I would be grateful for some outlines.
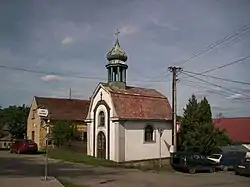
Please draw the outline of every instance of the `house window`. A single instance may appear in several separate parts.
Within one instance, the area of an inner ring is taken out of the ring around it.
[[[34,142],[35,139],[35,131],[32,131],[31,138]]]
[[[104,126],[105,124],[105,115],[103,111],[102,110],[99,114],[99,119],[98,117],[99,121],[99,126]]]
[[[35,119],[36,110],[34,109],[33,108],[32,115],[32,119]]]
[[[144,135],[144,141],[147,142],[153,142],[154,140],[154,130],[153,126],[149,125],[148,124],[145,128]]]

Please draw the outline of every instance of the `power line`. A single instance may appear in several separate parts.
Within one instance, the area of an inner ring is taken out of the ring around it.
[[[224,99],[228,99],[231,95],[229,95],[220,91],[217,91],[210,88],[206,87],[202,85],[194,84],[192,83],[191,85],[189,81],[187,81],[187,83],[184,84],[182,81],[186,81],[186,80],[183,80],[179,83],[182,83],[184,85],[200,89],[200,88],[204,89],[205,88],[207,92],[212,93],[210,94],[215,94],[221,96],[223,96]],[[237,99],[237,98],[233,100],[235,101],[250,101],[250,98],[243,98]]]
[[[230,82],[242,84],[246,85],[250,85],[250,82],[244,82],[235,80],[229,79],[218,77],[213,76],[209,75],[202,75],[204,74],[189,71],[183,70],[184,72],[196,75],[205,77],[212,78],[225,81]]]
[[[62,73],[58,72],[52,72],[42,71],[30,69],[14,67],[10,67],[2,65],[0,65],[0,68],[5,69],[17,71],[21,71],[31,73],[42,74],[49,75],[47,74],[60,76],[64,77],[75,78],[85,79],[100,80],[104,80],[107,78],[96,77],[84,76],[80,76],[69,74]],[[164,81],[157,80],[159,81],[153,80],[132,80],[130,81],[139,82],[166,82],[166,80]]]
[[[232,93],[237,94],[244,95],[246,97],[250,98],[250,96],[236,91],[230,89],[216,84],[210,82],[197,77],[184,72],[181,72],[184,74],[188,76],[198,80],[202,82],[205,82],[206,83],[222,89],[232,92]]]
[[[249,55],[245,57],[237,60],[235,61],[230,62],[220,66],[207,70],[200,73],[198,74],[201,75],[212,72],[213,71],[227,67],[235,64],[243,62],[248,59],[250,58],[250,55]],[[181,77],[184,78],[188,78],[186,77]]]
[[[204,84],[200,81],[198,80],[199,81],[194,80],[186,79],[188,80],[182,79],[180,79],[179,82],[183,82],[182,81],[194,84],[198,84],[200,86],[201,84],[204,88]],[[242,91],[243,93],[245,92],[249,93],[248,92],[250,93],[250,89],[245,88],[233,87],[226,87],[233,90]],[[209,87],[205,87],[205,88],[212,89],[212,88],[208,86],[210,85],[206,85]],[[226,91],[224,90],[220,90],[219,92],[221,93],[222,91]],[[212,87],[214,86],[212,85],[211,85]]]
[[[206,47],[202,51],[195,53],[188,58],[184,60],[177,63],[174,63],[174,64],[179,66],[184,64],[197,57],[213,49],[223,43],[235,37],[240,35],[243,32],[248,31],[246,30],[250,29],[250,23],[247,24],[233,32],[233,33],[211,44]],[[164,74],[168,69],[169,68],[164,68]],[[161,73],[160,73],[156,75],[156,77],[160,76]]]
[[[182,65],[199,56],[212,49],[216,47],[222,43],[227,42],[225,41],[232,39],[230,38],[234,38],[234,37],[239,35],[241,33],[248,30],[249,28],[250,30],[250,23],[249,23],[245,25],[241,28],[236,31],[232,34],[227,36],[208,46],[203,50],[200,52],[196,53],[189,58],[183,61],[179,64],[177,65]]]
[[[250,58],[250,55],[249,55],[245,57],[235,61],[222,65],[215,68],[213,68],[209,70],[205,71],[200,74],[203,74],[208,73],[222,68],[235,64],[242,62]]]

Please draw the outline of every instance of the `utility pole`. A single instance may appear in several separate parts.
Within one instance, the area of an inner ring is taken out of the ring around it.
[[[69,94],[69,99],[73,98],[72,97],[71,89],[70,87]]]
[[[179,67],[171,66],[168,68],[171,73],[172,71],[172,138],[173,152],[176,152],[177,150],[177,91],[176,89],[177,75],[182,69]]]

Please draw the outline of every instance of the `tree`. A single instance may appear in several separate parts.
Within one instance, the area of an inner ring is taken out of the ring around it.
[[[4,126],[3,119],[2,121],[3,117],[3,111],[1,105],[0,107],[0,138],[3,136],[2,131]]]
[[[215,128],[213,123],[212,116],[211,107],[208,101],[205,96],[200,102],[197,102],[195,95],[191,95],[193,96],[189,99],[189,103],[186,106],[181,124],[181,145],[187,147],[197,147],[201,153],[208,154],[212,151],[214,147],[220,146],[227,145],[232,142],[230,140],[226,135],[225,132],[221,130]]]
[[[27,121],[28,116],[29,112],[29,107],[28,107],[24,105],[20,106],[15,106],[15,105],[13,106],[9,106],[8,108],[4,108],[0,110],[0,127],[8,126],[9,127],[9,131],[14,138],[23,138],[25,133],[26,133]]]
[[[186,147],[187,146],[197,145],[198,143],[197,138],[196,140],[197,123],[198,107],[198,103],[196,98],[194,94],[193,94],[189,100],[189,102],[184,110],[184,111],[181,123],[180,135],[181,145]]]
[[[74,132],[74,125],[71,123],[67,121],[58,121],[53,124],[52,129],[51,136],[52,140],[57,147],[60,147],[64,145],[66,141],[67,142],[70,141],[73,136]]]

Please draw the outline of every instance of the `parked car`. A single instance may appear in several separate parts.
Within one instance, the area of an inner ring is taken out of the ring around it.
[[[250,175],[250,158],[247,158],[243,159],[240,163],[235,166],[234,165],[234,170],[235,174],[244,175]]]
[[[37,145],[34,141],[30,140],[16,140],[12,145],[10,148],[10,153],[19,153],[17,154],[24,153],[36,153],[38,149]]]
[[[216,162],[216,169],[220,169],[221,170],[226,171],[230,169],[233,169],[235,165],[239,164],[241,160],[245,158],[246,154],[245,152],[241,152],[233,151],[231,152],[222,153],[218,154],[214,154],[206,158],[208,158],[208,159]]]
[[[207,159],[208,159],[215,162],[215,168],[221,170],[222,169],[221,166],[220,161],[221,163],[222,154],[212,154],[212,155],[207,157]]]
[[[222,154],[213,154],[213,155],[206,157],[209,159],[216,162],[216,163],[220,163],[221,157],[222,159]]]
[[[198,171],[204,171],[215,172],[215,162],[206,158],[206,157],[198,153],[180,152],[176,152],[178,153],[174,153],[172,158],[171,160],[171,164],[173,168],[178,170],[187,171],[192,174],[197,172]]]

